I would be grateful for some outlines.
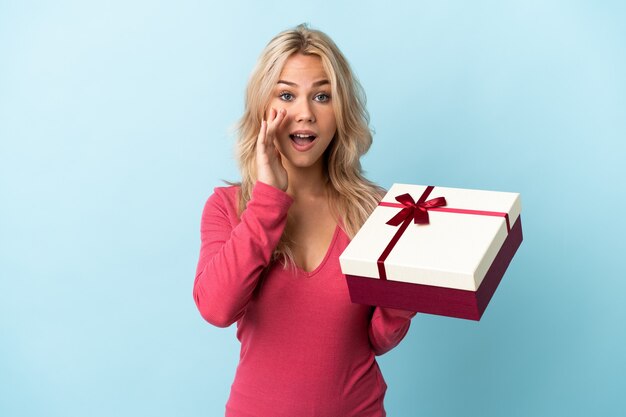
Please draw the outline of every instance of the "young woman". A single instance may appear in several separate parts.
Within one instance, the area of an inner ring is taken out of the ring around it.
[[[193,290],[194,299],[202,317],[215,326],[226,327],[237,321],[237,336],[241,343],[240,361],[226,407],[226,416],[233,417],[385,417],[383,402],[386,386],[375,358],[396,346],[408,331],[413,312],[361,305],[351,303],[345,278],[341,273],[338,257],[381,198],[383,190],[362,177],[359,159],[370,147],[372,140],[364,95],[345,58],[331,39],[322,32],[301,25],[277,35],[265,48],[249,81],[244,114],[239,125],[238,154],[242,177],[240,185],[216,188],[206,202],[201,221],[201,248]]]

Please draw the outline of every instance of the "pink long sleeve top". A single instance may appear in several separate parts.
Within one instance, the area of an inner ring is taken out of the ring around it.
[[[293,200],[287,193],[258,181],[253,188],[252,196],[241,216],[237,215],[237,187],[218,187],[205,203],[201,223],[201,246],[193,290],[193,297],[202,317],[214,326],[225,327],[237,322],[237,337],[241,344],[240,359],[226,408],[226,417],[381,417],[386,415],[383,404],[386,385],[375,358],[396,346],[404,338],[414,312],[353,304],[350,300],[346,281],[337,259],[349,242],[348,237],[338,225],[322,263],[314,271],[284,269],[281,263],[270,260],[286,224],[288,211]]]

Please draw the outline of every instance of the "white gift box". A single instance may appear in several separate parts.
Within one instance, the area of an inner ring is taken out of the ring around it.
[[[377,305],[448,316],[479,320],[522,240],[520,212],[521,208],[520,195],[515,193],[403,184],[394,184],[339,258],[342,272],[347,276],[352,302]],[[414,220],[424,221],[426,216],[428,223],[416,224]],[[393,217],[396,225],[387,224]]]

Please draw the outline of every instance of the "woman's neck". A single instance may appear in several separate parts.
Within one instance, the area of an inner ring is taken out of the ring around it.
[[[317,198],[322,197],[326,198],[327,194],[327,188],[328,178],[325,167],[321,164],[317,164],[313,166],[305,168],[286,167],[288,174],[288,186],[287,193],[291,195],[295,200],[302,198]]]

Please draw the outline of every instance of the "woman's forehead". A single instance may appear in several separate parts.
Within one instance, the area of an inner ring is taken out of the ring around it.
[[[290,56],[286,61],[282,69],[279,79],[297,83],[300,84],[297,80],[304,81],[308,81],[308,84],[325,79],[327,76],[320,57],[316,55],[306,55],[299,53],[297,53]]]

